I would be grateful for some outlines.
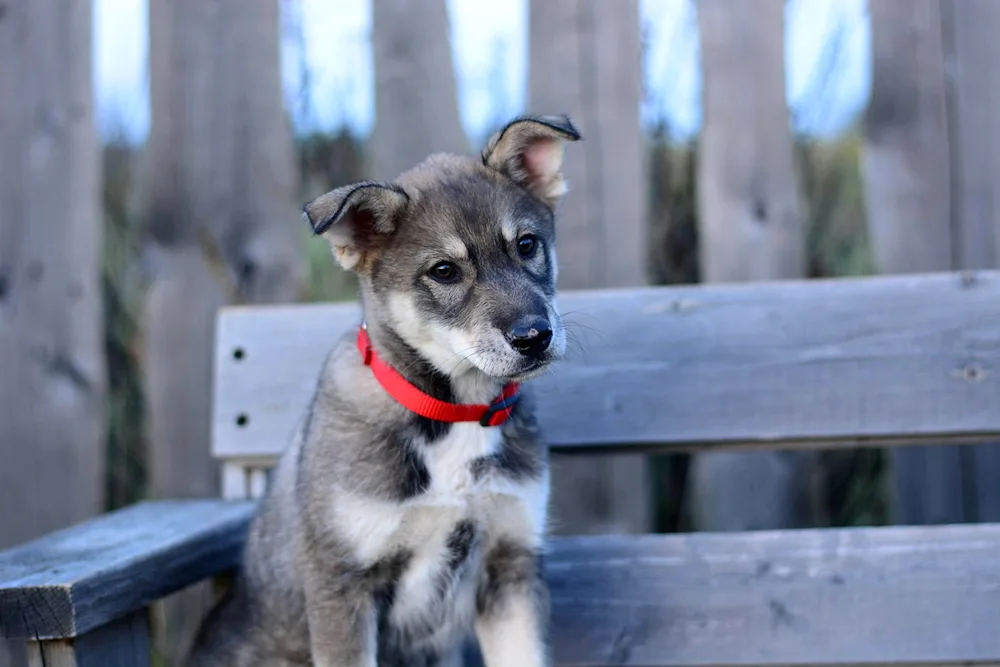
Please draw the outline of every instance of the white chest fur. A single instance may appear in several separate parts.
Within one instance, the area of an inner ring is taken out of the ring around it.
[[[428,470],[431,482],[428,490],[407,503],[417,505],[442,505],[465,504],[470,501],[469,495],[485,491],[490,478],[476,479],[472,466],[476,460],[497,453],[501,443],[501,432],[499,428],[485,428],[477,423],[458,423],[451,425],[446,436],[423,448],[422,457]]]
[[[498,451],[501,445],[501,429],[485,428],[473,423],[452,424],[444,437],[420,448],[419,456],[429,472],[430,485],[425,491],[401,503],[358,495],[335,489],[332,498],[332,522],[337,531],[361,562],[372,563],[397,548],[420,550],[436,541],[442,544],[459,520],[472,520],[484,534],[497,536],[514,535],[530,544],[540,544],[545,525],[548,496],[547,478],[516,481],[499,471],[476,472],[475,462]]]
[[[475,583],[483,554],[496,539],[512,536],[527,545],[540,546],[544,531],[547,499],[547,479],[512,480],[501,471],[476,472],[475,461],[499,452],[502,443],[501,428],[484,428],[475,423],[452,424],[445,436],[430,444],[421,446],[419,454],[429,473],[430,484],[426,491],[401,503],[338,493],[334,499],[334,524],[361,562],[373,563],[402,549],[412,555],[396,590],[393,617],[398,627],[435,628],[427,640],[433,643],[450,641],[457,630],[471,623],[475,605]],[[451,572],[448,538],[462,521],[472,522],[476,529],[476,550],[458,571]]]

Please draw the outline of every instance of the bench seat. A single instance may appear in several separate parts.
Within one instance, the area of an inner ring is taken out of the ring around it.
[[[545,567],[553,599],[553,648],[557,665],[658,665],[979,664],[1000,663],[1000,525],[982,524],[957,526],[865,528],[671,535],[554,537]],[[124,618],[164,596],[236,565],[254,501],[197,500],[146,502],[103,516],[0,553],[0,639],[71,639]]]

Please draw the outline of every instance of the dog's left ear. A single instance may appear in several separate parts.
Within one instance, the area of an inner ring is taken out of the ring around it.
[[[553,209],[567,189],[561,170],[565,142],[581,140],[581,136],[568,117],[545,116],[515,119],[491,137],[482,153],[483,164],[507,175]]]

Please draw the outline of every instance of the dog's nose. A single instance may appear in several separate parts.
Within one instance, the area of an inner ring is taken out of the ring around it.
[[[548,321],[541,319],[527,324],[518,324],[510,331],[509,338],[511,346],[523,355],[535,357],[540,355],[548,348],[552,338],[552,331]]]

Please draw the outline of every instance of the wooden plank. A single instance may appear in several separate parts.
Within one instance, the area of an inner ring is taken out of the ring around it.
[[[914,0],[908,3],[878,2],[871,4],[872,56],[872,93],[865,119],[866,142],[862,162],[871,239],[880,271],[893,273],[949,270],[952,266],[950,154],[940,11],[940,0]]]
[[[993,37],[1000,28],[1000,4],[989,0],[951,0],[942,4],[945,32],[944,47],[950,98],[949,111],[954,179],[952,197],[954,252],[956,268],[971,269],[987,269],[1000,267],[1000,44]]]
[[[219,500],[145,502],[74,526],[0,553],[0,638],[41,640],[76,637],[149,605],[153,601],[232,566],[236,562],[253,505],[249,503],[229,503]]]
[[[697,8],[703,76],[702,96],[705,119],[699,142],[697,186],[698,224],[701,277],[705,283],[803,278],[806,266],[805,224],[794,162],[793,141],[786,98],[784,19],[785,0],[758,0],[753,3],[732,3],[727,0],[700,0]],[[810,510],[808,479],[816,466],[816,452],[729,452],[703,452],[693,458],[690,471],[691,512],[696,530],[723,530],[802,527],[818,523]]]
[[[579,667],[605,665],[778,665],[977,664],[1000,662],[1000,525],[787,531],[631,537],[578,537],[554,541],[546,569],[552,591],[554,656],[557,664]]]
[[[369,176],[376,180],[392,180],[434,152],[470,153],[470,146],[461,122],[449,30],[448,12],[445,0],[426,0],[416,3],[405,0],[374,0],[371,4],[372,28],[371,34],[375,114],[373,131],[368,144],[370,159]],[[336,43],[330,45],[330,57],[339,57]]]
[[[285,302],[299,300],[303,282],[302,241],[306,228],[298,209],[296,165],[292,135],[283,104],[279,47],[279,6],[271,0],[224,0],[214,3],[178,3],[167,0],[152,0],[149,4],[151,125],[140,175],[140,215],[151,273],[144,314],[145,389],[149,408],[151,493],[155,497],[202,497],[218,494],[218,476],[208,450],[210,427],[209,387],[215,309],[225,303]]]
[[[951,102],[949,107],[951,132],[954,185],[952,192],[953,228],[956,268],[969,269],[1000,268],[1000,45],[994,37],[1000,28],[1000,3],[989,0],[953,1],[942,3],[945,41],[944,45]],[[1000,444],[972,446],[962,453],[965,517],[971,521],[1000,520],[1000,455]]]
[[[74,639],[36,642],[28,642],[28,667],[148,667],[150,660],[148,610],[142,609]]]
[[[792,134],[787,106],[784,52],[784,0],[759,0],[754,3],[731,4],[728,0],[701,0],[698,5],[698,22],[701,39],[701,60],[705,79],[702,92],[705,122],[700,138],[697,181],[699,216],[699,249],[702,278],[705,282],[722,282],[798,278],[804,276],[806,265],[805,225],[795,171]]]
[[[872,4],[873,89],[866,122],[867,141],[864,162],[871,234],[879,269],[889,273],[997,268],[997,182],[999,164],[996,154],[998,124],[996,102],[998,50],[991,36],[1000,22],[996,2],[939,2],[935,0],[917,0],[909,4],[883,3]],[[996,475],[998,468],[985,468],[997,455],[995,446],[970,448],[932,448],[891,452],[894,521],[909,524],[973,521],[980,515],[1000,514],[1000,506],[982,507],[992,500],[976,482],[981,473]]]
[[[100,154],[94,119],[92,60],[92,3],[69,0],[18,0],[0,3],[0,193],[0,490],[0,549],[27,540],[101,512],[104,500],[106,389],[107,375],[103,336],[101,271]]]
[[[872,52],[872,92],[865,118],[866,141],[862,161],[871,240],[878,269],[886,273],[906,273],[954,269],[951,224],[952,186],[955,179],[952,171],[941,13],[943,5],[939,0],[917,0],[907,5],[890,2],[874,3],[871,8]],[[889,453],[893,522],[911,524],[965,521],[963,502],[960,449],[923,448]]]
[[[559,301],[574,340],[569,357],[548,375],[533,382],[543,429],[553,449],[598,451],[618,445],[664,450],[717,446],[762,448],[908,442],[975,442],[1000,434],[1000,308],[1000,271],[967,274],[940,274],[742,284],[564,292]],[[356,304],[231,308],[221,312],[217,341],[213,447],[218,457],[275,456],[283,450],[306,406],[331,340],[359,323]]]

